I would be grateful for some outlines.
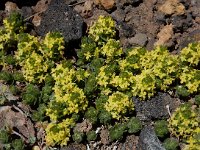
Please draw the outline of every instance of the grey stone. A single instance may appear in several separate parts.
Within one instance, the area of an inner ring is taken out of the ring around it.
[[[194,43],[200,41],[200,29],[198,29],[193,31],[189,33],[188,34],[188,35],[182,37],[180,45],[179,50],[183,49],[183,48],[188,46],[189,43]]]
[[[58,32],[62,33],[65,38],[66,42],[79,40],[82,36],[83,20],[80,15],[79,15],[74,11],[67,5],[66,5],[64,0],[52,0],[47,9],[42,15],[41,25],[36,28],[36,32],[41,36],[44,36],[46,33],[54,31],[58,31]]]
[[[174,111],[178,106],[179,105],[179,101],[177,99],[173,98],[168,94],[159,92],[156,96],[150,99],[145,101],[141,101],[139,98],[133,97],[133,99],[135,106],[136,113],[137,117],[144,121],[149,121],[152,119],[165,119],[169,118],[169,115],[168,110],[166,107],[168,104],[170,111]]]
[[[114,11],[111,15],[112,17],[117,18],[118,21],[124,21],[125,15],[126,15],[124,10],[120,9],[118,9]]]
[[[33,11],[31,7],[29,7],[25,6],[21,8],[20,11],[21,15],[26,19],[28,17],[29,17],[33,15]]]
[[[128,5],[138,6],[139,4],[143,2],[143,0],[116,0],[117,7],[122,8],[122,7],[126,7]]]
[[[154,130],[153,127],[149,126],[147,126],[143,128],[141,132],[139,137],[139,141],[138,145],[137,150],[165,150],[165,148],[164,148],[156,135]]]
[[[145,46],[147,43],[148,39],[146,35],[147,34],[139,33],[137,34],[133,37],[128,39],[129,43],[134,46],[136,45],[139,46]]]

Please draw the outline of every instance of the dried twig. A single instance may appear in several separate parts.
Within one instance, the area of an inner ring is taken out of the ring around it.
[[[26,21],[31,18],[35,16],[35,15],[42,14],[40,13],[44,12],[44,10],[42,11],[40,11],[24,19],[24,21]]]
[[[87,2],[86,1],[86,0],[83,0],[85,1],[74,3],[76,4],[67,5],[71,7]]]

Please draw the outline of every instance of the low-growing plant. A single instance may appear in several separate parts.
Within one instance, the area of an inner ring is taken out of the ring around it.
[[[25,79],[22,73],[18,71],[16,71],[12,74],[14,79],[14,80],[20,82],[25,82]]]
[[[165,120],[159,120],[155,122],[154,126],[155,132],[158,137],[163,138],[169,133],[168,126],[168,122]]]
[[[190,94],[187,89],[187,88],[182,85],[178,85],[177,87],[176,85],[176,93],[181,97],[186,97],[190,95]]]
[[[112,117],[111,113],[103,109],[103,110],[100,111],[98,117],[101,124],[107,125],[111,123]]]
[[[130,134],[135,133],[136,133],[140,131],[142,129],[142,125],[141,121],[137,118],[135,117],[131,117],[128,121],[127,123],[128,133],[132,133]]]
[[[85,113],[85,118],[89,120],[92,124],[96,124],[97,122],[97,118],[98,120],[97,115],[98,117],[98,111],[93,107],[89,107]]]
[[[40,95],[40,91],[38,87],[32,84],[28,84],[25,89],[25,90],[22,94],[22,99],[25,103],[29,105],[34,106],[38,104]]]
[[[196,95],[195,98],[195,104],[199,105],[200,107],[200,95]]]
[[[166,150],[178,150],[179,144],[177,140],[173,138],[168,138],[164,140],[163,145]]]
[[[97,134],[93,129],[92,131],[88,131],[86,134],[87,138],[87,141],[95,141],[97,138]]]
[[[45,128],[46,134],[46,144],[50,146],[60,145],[62,146],[67,145],[67,144],[69,141],[71,136],[70,132],[74,125],[74,123],[73,119],[68,119],[68,118],[64,120],[61,121],[63,122],[57,123],[52,123],[54,122],[49,123],[46,129]]]
[[[20,139],[16,139],[12,141],[11,146],[12,146],[14,150],[24,150],[25,146],[23,141]]]
[[[199,140],[198,136],[200,135],[200,122],[199,117],[200,113],[199,112],[199,108],[192,107],[192,104],[190,103],[187,103],[183,104],[179,107],[176,110],[172,115],[169,120],[169,125],[168,125],[170,133],[172,134],[178,138],[183,139],[181,140],[187,143],[191,146],[195,146],[199,145]]]
[[[126,131],[126,125],[124,124],[115,124],[114,126],[109,129],[109,137],[111,141],[120,140],[122,140],[123,136]]]
[[[134,106],[132,100],[131,102],[129,96],[121,92],[117,92],[119,91],[116,92],[109,96],[108,100],[105,105],[105,109],[109,112],[111,113],[112,117],[113,118],[118,120],[120,119],[128,113],[128,111],[132,111]]]
[[[43,103],[41,103],[37,109],[38,110],[34,110],[32,115],[32,119],[35,121],[44,121],[46,117],[46,112],[47,106]]]
[[[7,129],[2,128],[0,131],[0,138],[1,148],[5,149],[6,150],[23,150],[25,149],[25,145],[23,140],[21,139],[14,139],[11,137],[11,133],[10,135],[8,130],[7,132]]]
[[[8,143],[9,141],[9,137],[10,139],[8,132],[4,129],[2,128],[0,131],[0,142],[4,144]]]
[[[20,90],[19,92],[18,86],[17,88],[16,85],[10,85],[9,88],[12,94],[15,95],[19,94]]]
[[[164,47],[156,47],[154,50],[148,51],[144,48],[138,47],[131,48],[123,51],[119,41],[116,38],[115,22],[110,16],[100,16],[98,20],[89,28],[88,36],[82,38],[81,48],[77,50],[77,55],[76,60],[70,59],[66,60],[64,53],[67,53],[65,46],[64,37],[59,33],[48,33],[44,38],[36,37],[24,32],[25,28],[23,19],[19,14],[15,14],[4,21],[4,27],[0,29],[0,66],[2,69],[0,75],[0,80],[4,80],[7,83],[15,85],[16,83],[27,81],[27,86],[21,96],[23,101],[36,109],[32,116],[37,121],[42,121],[48,117],[51,122],[47,125],[45,138],[47,145],[52,146],[59,145],[64,146],[70,141],[72,129],[76,123],[83,119],[78,117],[85,117],[97,126],[103,125],[107,127],[111,126],[112,121],[116,122],[109,130],[109,134],[111,141],[122,139],[125,132],[134,133],[138,132],[142,127],[140,121],[136,118],[131,116],[134,110],[134,104],[131,96],[136,96],[143,100],[150,98],[155,95],[158,91],[166,91],[175,84],[178,95],[188,97],[192,94],[198,94],[200,90],[199,65],[199,54],[200,48],[199,43],[191,44],[187,47],[178,55],[173,55]],[[191,147],[197,143],[198,139],[199,128],[195,127],[200,124],[195,118],[198,113],[192,109],[185,111],[182,107],[173,114],[169,122],[169,129],[176,137],[186,140]],[[81,142],[83,139],[83,135],[74,132],[72,136],[74,141]],[[17,67],[12,75],[7,70],[9,65]],[[88,131],[88,140],[95,140],[93,128],[90,136]],[[165,131],[158,129],[160,136],[164,136]],[[155,124],[158,128],[167,127],[162,124]],[[186,125],[191,127],[187,129]],[[15,71],[21,69],[21,71]]]
[[[0,74],[0,80],[1,80],[9,84],[12,84],[13,82],[13,77],[11,73],[7,71],[1,71]]]
[[[72,136],[73,140],[74,141],[78,143],[82,142],[84,138],[85,134],[82,132],[75,131]]]

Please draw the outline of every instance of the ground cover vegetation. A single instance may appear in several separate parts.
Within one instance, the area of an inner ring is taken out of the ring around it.
[[[171,54],[165,47],[159,46],[152,51],[148,51],[141,47],[136,47],[124,50],[117,39],[114,19],[110,17],[101,16],[89,29],[88,35],[82,38],[80,49],[78,49],[76,59],[71,59],[64,57],[68,51],[67,46],[61,33],[49,33],[43,38],[34,36],[28,33],[27,29],[22,17],[18,13],[14,13],[3,21],[3,26],[0,30],[0,67],[1,65],[0,79],[4,84],[8,84],[14,95],[20,95],[22,101],[30,106],[33,110],[32,117],[35,122],[41,121],[49,121],[45,131],[45,143],[49,146],[65,146],[71,141],[80,142],[97,140],[99,135],[97,131],[98,127],[105,126],[109,131],[109,136],[111,141],[123,139],[124,135],[138,133],[142,128],[142,124],[140,120],[134,116],[134,104],[132,98],[134,95],[145,101],[152,97],[159,91],[164,91],[173,90],[181,97],[195,97],[195,101],[193,104],[189,102],[181,105],[172,115],[168,120],[163,120],[155,122],[155,130],[158,137],[164,139],[170,134],[186,144],[188,149],[197,150],[200,145],[200,110],[199,105],[200,83],[200,72],[199,68],[200,60],[200,43],[191,43],[186,47],[177,55]],[[0,141],[4,143],[5,149],[23,149],[25,146],[19,138],[12,139],[5,128],[0,131]],[[76,129],[76,124],[83,121],[83,119],[87,119],[92,125],[92,129],[88,131],[81,131]],[[177,149],[178,145],[177,141],[169,138],[164,141],[165,148],[170,150]],[[21,90],[16,83],[22,83],[26,86]],[[1,96],[1,105],[4,105],[6,100]],[[18,142],[18,147],[12,146]]]

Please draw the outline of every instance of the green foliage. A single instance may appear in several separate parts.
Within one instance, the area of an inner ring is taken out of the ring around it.
[[[25,146],[24,141],[21,139],[13,139],[7,130],[3,128],[3,129],[0,130],[0,140],[1,146],[3,149],[10,150],[24,150]]]
[[[77,52],[78,59],[74,60],[67,60],[64,56],[65,45],[64,38],[60,33],[48,33],[44,38],[36,37],[24,32],[25,28],[22,17],[18,14],[14,14],[9,18],[4,21],[4,26],[0,30],[0,67],[3,68],[0,73],[0,79],[10,84],[27,81],[27,86],[22,94],[22,98],[25,103],[35,107],[39,106],[33,114],[34,121],[42,121],[49,117],[50,121],[46,129],[46,141],[47,145],[52,146],[59,145],[64,146],[69,142],[71,135],[71,130],[75,124],[80,120],[79,116],[84,116],[94,124],[99,125],[110,126],[111,121],[117,122],[114,126],[110,128],[109,133],[111,141],[122,139],[125,132],[134,133],[138,132],[142,126],[139,120],[136,117],[128,118],[134,112],[134,106],[132,96],[140,97],[143,100],[150,98],[155,95],[157,91],[167,91],[170,87],[175,85],[178,95],[185,97],[191,94],[199,94],[200,90],[200,76],[199,65],[200,49],[199,43],[194,43],[183,49],[180,55],[171,55],[165,47],[156,47],[154,50],[148,51],[144,48],[138,47],[131,48],[123,51],[119,41],[116,38],[115,21],[110,17],[100,16],[98,20],[89,28],[88,37],[83,37],[80,48]],[[185,139],[189,145],[190,148],[198,142],[199,123],[196,117],[198,113],[192,109],[186,111],[187,117],[184,116],[185,110],[181,108],[172,117],[169,126],[170,131],[179,138]],[[160,137],[165,133],[163,129],[166,125],[156,123]],[[74,133],[73,138],[78,142],[82,141],[82,136],[78,133]],[[13,75],[7,71],[9,67],[16,67],[13,73]],[[94,140],[94,132],[89,136],[89,140]],[[125,126],[124,122],[129,119],[129,120]],[[21,68],[20,72],[16,71]],[[38,83],[38,87],[34,86]]]
[[[73,141],[77,142],[78,143],[82,142],[85,135],[83,132],[81,132],[75,131],[73,135],[72,134]]]
[[[198,66],[198,65],[200,61],[200,43],[190,43],[188,46],[183,49],[182,50],[180,56],[181,62],[187,65],[189,64],[189,66]]]
[[[42,86],[42,90],[40,94],[40,103],[48,103],[52,97],[52,93],[53,91],[52,86],[51,86],[47,84],[43,87]]]
[[[124,137],[123,136],[126,131],[126,125],[122,124],[115,124],[114,126],[109,129],[109,136],[111,141],[120,140]]]
[[[25,89],[25,92],[22,93],[22,100],[27,104],[33,106],[38,104],[40,95],[40,91],[39,91],[38,87],[32,84],[28,84]]]
[[[0,132],[0,142],[4,144],[8,143],[9,141],[9,136],[8,132],[4,129],[1,129]]]
[[[13,77],[11,73],[7,71],[1,71],[0,74],[0,80],[2,80],[7,83],[10,84],[14,83],[13,82]]]
[[[109,112],[105,110],[101,110],[99,113],[99,116],[98,116],[100,123],[106,125],[110,123],[111,123],[112,117],[111,113],[109,113]]]
[[[169,120],[169,124],[168,126],[171,133],[178,138],[180,138],[191,146],[195,146],[199,145],[200,139],[200,138],[198,138],[200,134],[200,123],[199,116],[200,118],[199,108],[192,107],[192,104],[190,103],[187,103],[183,104],[179,107],[178,107]]]
[[[89,35],[92,39],[99,44],[102,44],[108,40],[115,37],[116,32],[115,29],[115,23],[112,19],[111,17],[107,16],[108,17],[100,16],[98,20],[91,26],[89,31]]]
[[[195,103],[200,106],[200,95],[196,95],[195,98]]]
[[[10,13],[12,14],[7,18],[4,20],[3,21],[4,28],[0,29],[0,51],[3,52],[7,53],[7,51],[8,49],[13,47],[14,46],[15,46],[17,39],[17,33],[22,32],[20,31],[24,31],[25,28],[22,16],[19,13],[15,12],[14,13]]]
[[[57,145],[61,145],[62,146],[67,145],[68,141],[69,141],[71,136],[70,131],[71,129],[74,125],[74,120],[72,119],[68,119],[68,118],[64,120],[61,121],[63,122],[57,123],[52,123],[54,122],[49,123],[46,129],[45,128],[46,134],[46,144],[49,145],[53,146]]]
[[[130,134],[135,133],[136,133],[140,131],[142,129],[142,125],[141,121],[137,118],[135,117],[131,117],[127,123],[128,133],[132,133]]]
[[[97,137],[97,133],[93,130],[92,131],[88,131],[86,134],[88,142],[89,141],[95,141]]]
[[[168,126],[168,122],[165,120],[159,120],[155,122],[154,126],[155,132],[158,137],[163,138],[169,133]]]
[[[37,110],[34,111],[32,115],[32,119],[35,121],[44,121],[44,120],[46,117],[46,112],[47,106],[43,103],[41,103],[37,109]]]
[[[14,65],[12,66],[16,65],[16,61],[14,57],[10,54],[8,56],[7,54],[4,58],[4,62],[9,65]]]
[[[39,38],[38,38],[26,33],[20,33],[18,36],[18,49],[15,55],[15,57],[19,63],[19,64],[22,68],[22,71],[24,76],[27,81],[35,83],[42,83],[48,75],[50,72],[52,67],[54,67],[56,62],[63,58],[64,48],[64,38],[59,33],[55,32],[53,33],[48,33],[45,37],[43,41],[40,41]]]
[[[200,70],[196,69],[186,66],[184,67],[182,67],[182,71],[180,75],[180,83],[185,85],[187,88],[189,92],[189,93],[193,94],[191,93],[196,93],[200,91]]]
[[[24,82],[25,80],[25,79],[22,73],[18,71],[15,71],[13,74],[13,76],[14,80],[20,82]]]
[[[176,88],[176,90],[177,94],[181,97],[186,97],[190,95],[190,94],[187,89],[187,88],[181,85],[178,85]]]
[[[129,96],[123,93],[116,91],[118,92],[116,92],[109,96],[108,100],[105,105],[105,109],[109,112],[111,113],[112,117],[113,118],[118,120],[124,116],[129,111],[133,110],[133,105],[134,107],[132,100],[131,102]]]
[[[11,145],[14,149],[15,150],[24,150],[25,146],[23,141],[20,139],[16,139],[12,141]]]
[[[97,121],[98,117],[97,119],[98,111],[93,107],[89,107],[85,113],[85,118],[87,119],[93,124],[97,123]]]
[[[20,91],[19,90],[15,85],[10,85],[9,88],[12,94],[15,95],[19,94]]]
[[[164,148],[167,150],[178,150],[179,145],[178,141],[172,138],[169,138],[165,139],[165,141],[163,143]]]

